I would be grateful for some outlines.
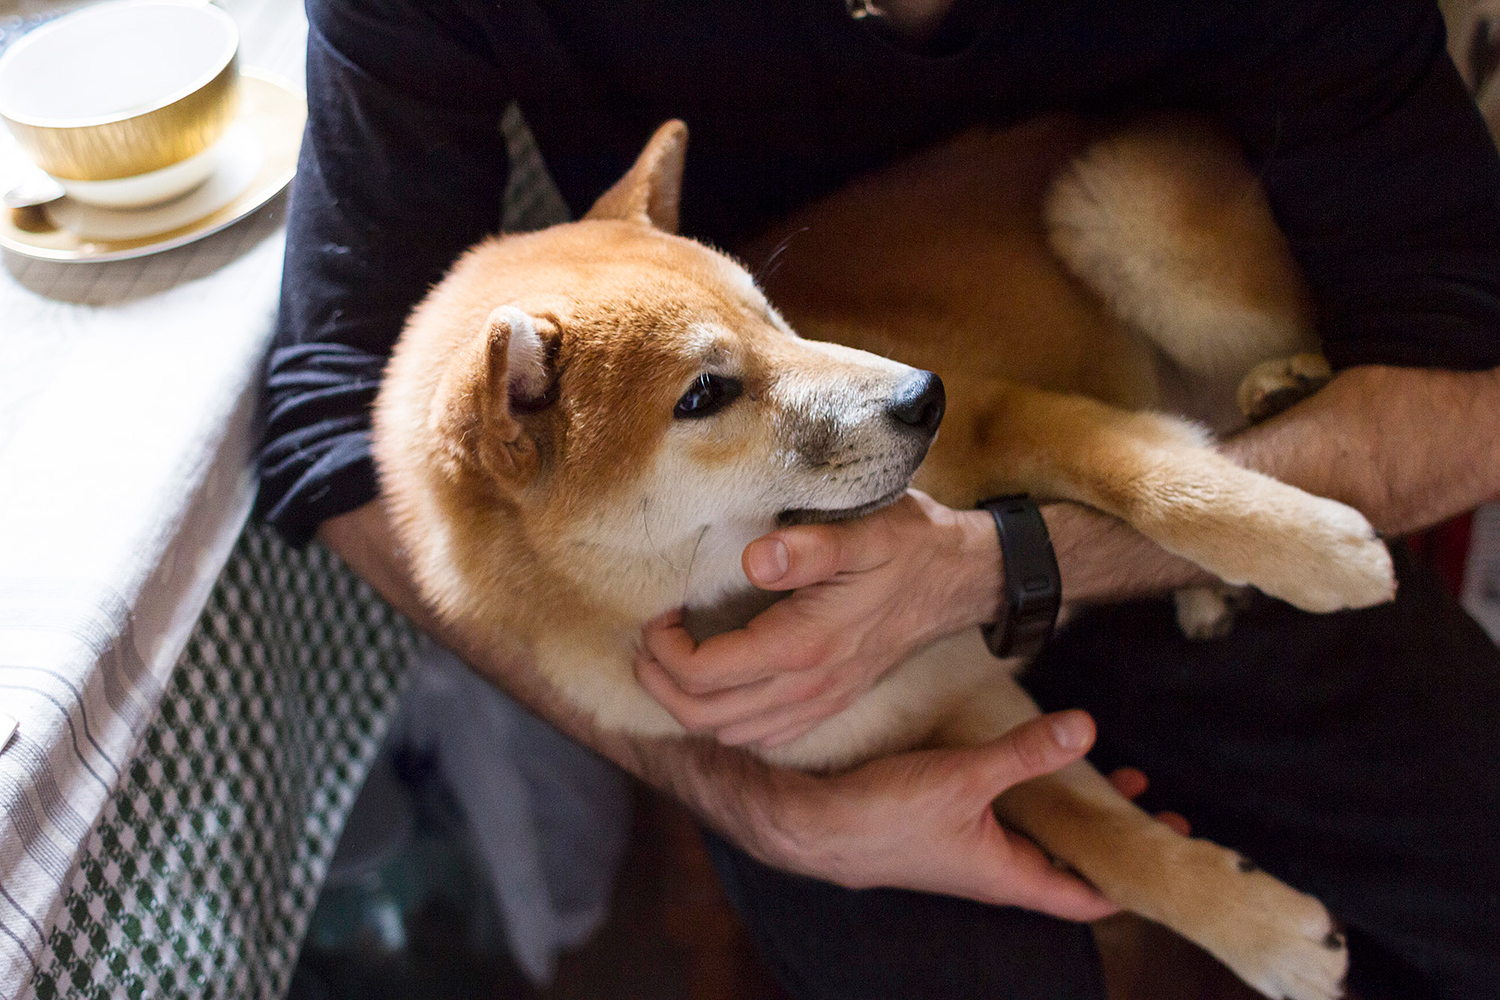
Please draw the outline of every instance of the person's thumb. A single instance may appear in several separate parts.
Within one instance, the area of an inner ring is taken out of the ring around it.
[[[827,579],[839,571],[844,548],[842,535],[847,525],[828,524],[824,525],[801,525],[779,530],[748,543],[742,555],[742,565],[751,583],[761,589],[776,590],[791,590],[811,585]]]
[[[1071,710],[1042,716],[1025,722],[985,748],[990,759],[990,776],[994,783],[991,793],[996,795],[1014,785],[1038,776],[1051,773],[1082,757],[1094,743],[1096,731],[1092,718],[1082,710]]]

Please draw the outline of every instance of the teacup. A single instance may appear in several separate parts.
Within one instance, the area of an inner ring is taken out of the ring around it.
[[[0,58],[0,116],[28,156],[77,200],[112,207],[140,207],[177,197],[206,180],[218,165],[215,147],[235,117],[238,100],[238,30],[232,18],[214,6],[167,0],[117,0],[84,8],[36,28],[15,42]]]

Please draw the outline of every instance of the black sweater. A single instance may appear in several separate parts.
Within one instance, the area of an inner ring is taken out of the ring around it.
[[[655,126],[669,117],[684,118],[693,133],[681,208],[684,233],[723,245],[860,172],[975,122],[1006,124],[1052,108],[1106,113],[1174,107],[1213,113],[1240,138],[1315,293],[1325,351],[1336,367],[1375,362],[1474,369],[1500,365],[1500,161],[1447,56],[1438,8],[1407,0],[1252,3],[1230,0],[1014,3],[960,0],[942,34],[922,53],[905,50],[868,22],[850,20],[841,0],[633,0],[611,3],[594,0],[309,0],[308,127],[292,196],[281,309],[270,364],[259,512],[291,539],[303,542],[323,520],[373,499],[377,489],[368,447],[369,409],[387,356],[409,310],[464,248],[497,229],[508,161],[497,121],[510,101],[518,102],[569,207],[578,215],[627,168]]]

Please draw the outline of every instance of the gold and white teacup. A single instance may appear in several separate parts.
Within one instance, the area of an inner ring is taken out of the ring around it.
[[[142,207],[180,196],[206,180],[218,166],[217,145],[235,118],[239,97],[238,30],[230,16],[214,6],[165,0],[117,0],[87,7],[36,28],[12,44],[0,58],[0,116],[25,153],[78,201],[115,208]]]

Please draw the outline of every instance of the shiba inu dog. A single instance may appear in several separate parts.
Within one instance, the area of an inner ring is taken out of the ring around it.
[[[684,731],[636,682],[631,667],[643,622],[673,608],[714,609],[749,590],[739,558],[746,543],[788,520],[855,517],[899,498],[912,482],[947,504],[968,506],[986,494],[1021,491],[1095,505],[1231,583],[1252,585],[1314,612],[1379,603],[1394,592],[1389,556],[1361,514],[1236,466],[1214,451],[1206,430],[1165,410],[1227,423],[1243,376],[1267,360],[1273,386],[1288,367],[1277,360],[1312,344],[1303,287],[1255,183],[1227,147],[1199,128],[1163,122],[1101,137],[1082,122],[1053,118],[1009,130],[972,133],[862,181],[803,211],[742,253],[762,256],[794,234],[765,290],[732,258],[675,234],[686,128],[664,124],[629,171],[580,222],[487,241],[468,252],[411,316],[376,403],[375,447],[384,493],[421,591],[438,613],[525,652],[557,690],[605,726],[656,737]],[[1347,955],[1324,907],[1212,843],[1183,837],[1137,810],[1083,762],[1008,791],[997,811],[1121,905],[1195,940],[1267,996],[1319,1000],[1339,996]],[[992,739],[1038,712],[1011,676],[1020,664],[991,657],[977,634],[949,637],[897,667],[848,709],[768,757],[791,767],[836,768],[920,744]]]

